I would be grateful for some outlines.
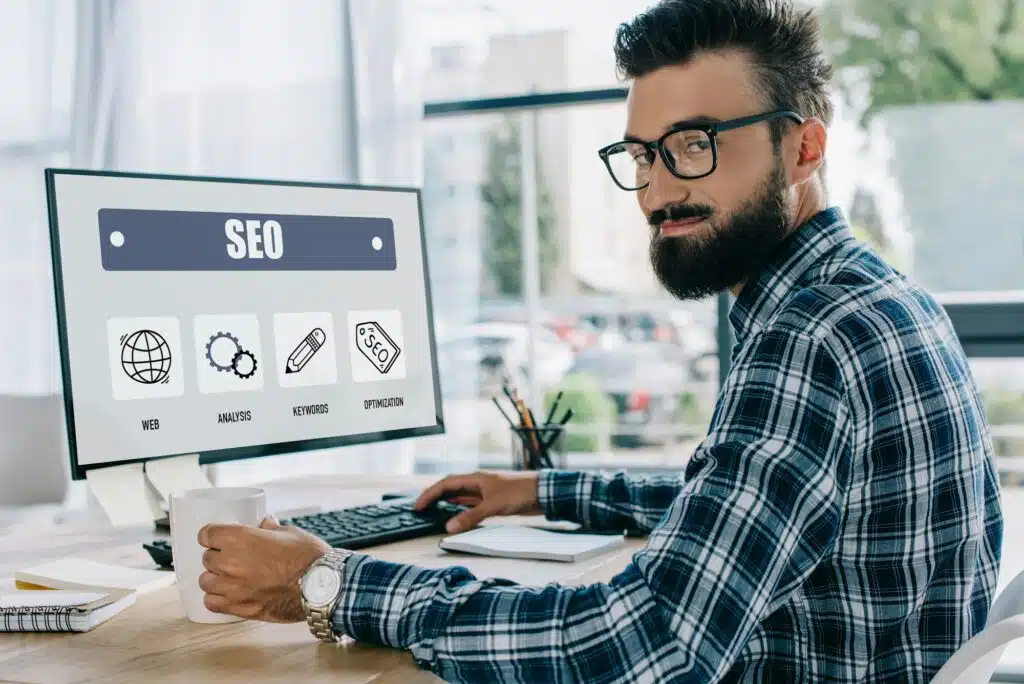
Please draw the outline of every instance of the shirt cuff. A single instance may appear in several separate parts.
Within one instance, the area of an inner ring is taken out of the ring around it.
[[[430,641],[433,632],[429,612],[432,600],[438,590],[438,579],[443,579],[445,584],[456,585],[473,578],[466,568],[450,567],[438,570],[380,560],[364,554],[354,553],[346,559],[343,572],[341,596],[332,618],[335,631],[362,642],[402,649],[408,649],[426,639]],[[421,647],[415,655],[422,666],[431,657]]]
[[[538,475],[538,503],[545,517],[551,521],[568,520],[586,526],[590,525],[588,503],[594,482],[594,475],[586,473],[551,470],[541,470]]]

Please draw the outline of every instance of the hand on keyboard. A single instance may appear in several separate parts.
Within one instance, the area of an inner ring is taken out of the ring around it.
[[[504,474],[479,472],[471,474],[453,475],[443,478],[428,488],[417,498],[415,506],[417,510],[436,505],[446,504],[445,499],[449,499],[460,505],[467,505],[472,508],[466,509],[447,523],[447,531],[452,534],[470,529],[490,516],[538,515],[542,513],[538,500],[538,472],[527,472]]]

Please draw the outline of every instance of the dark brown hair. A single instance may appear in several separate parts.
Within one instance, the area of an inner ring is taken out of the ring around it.
[[[615,55],[620,77],[634,79],[666,66],[684,64],[701,52],[735,49],[749,55],[767,109],[792,109],[805,117],[818,118],[828,127],[833,119],[833,107],[827,90],[833,71],[822,49],[819,22],[811,10],[797,10],[789,0],[663,0],[619,27],[616,34]],[[786,122],[773,122],[772,135],[777,144]]]

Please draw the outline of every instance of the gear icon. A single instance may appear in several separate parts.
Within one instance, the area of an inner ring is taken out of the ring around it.
[[[227,332],[219,332],[211,336],[206,346],[206,357],[209,361],[211,366],[222,372],[235,371],[235,358],[243,351],[237,337]]]
[[[253,354],[247,350],[240,349],[234,356],[231,363],[231,369],[239,378],[246,379],[251,377],[255,374],[257,367],[257,362]]]

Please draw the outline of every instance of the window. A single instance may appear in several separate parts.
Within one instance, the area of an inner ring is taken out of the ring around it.
[[[611,51],[616,25],[650,4],[644,0],[618,0],[614,2],[593,2],[589,0],[564,0],[557,2],[542,0],[418,0],[422,9],[424,31],[434,47],[433,68],[441,67],[440,55],[458,46],[478,59],[479,80],[465,78],[450,85],[445,101],[514,95],[530,92],[553,92],[619,87]]]
[[[432,63],[433,68],[445,70],[454,69],[462,65],[464,59],[462,46],[458,45],[435,46],[431,51]]]
[[[714,340],[716,300],[684,303],[671,300],[657,287],[647,257],[649,231],[632,195],[613,189],[594,151],[622,129],[623,105],[617,103],[547,111],[428,119],[424,126],[428,188],[443,188],[456,177],[464,193],[427,192],[424,199],[435,314],[439,320],[442,384],[448,428],[448,468],[457,470],[460,463],[493,467],[508,466],[508,425],[491,398],[506,402],[501,386],[502,373],[512,378],[537,412],[546,414],[557,392],[563,391],[562,409],[573,408],[567,464],[578,467],[632,465],[655,468],[681,468],[706,428],[717,391],[718,372]],[[522,189],[533,182],[537,193],[540,296],[532,354],[523,266]],[[520,137],[525,116],[534,116],[536,171],[523,177]],[[444,144],[433,144],[456,134],[463,143],[458,164],[447,164]],[[455,249],[441,240],[440,234],[458,234]],[[440,467],[435,458],[425,453],[420,467]]]

